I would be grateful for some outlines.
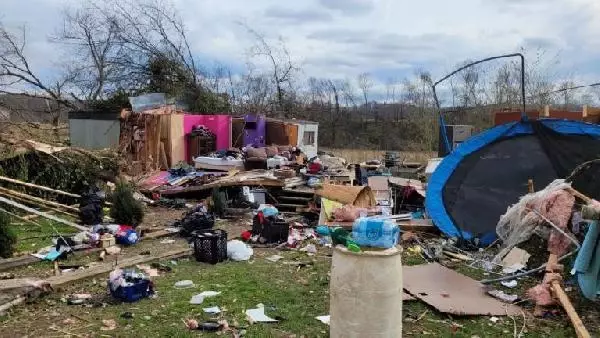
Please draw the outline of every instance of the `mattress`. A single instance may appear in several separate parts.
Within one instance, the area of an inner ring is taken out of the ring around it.
[[[199,169],[203,169],[220,170],[227,171],[233,169],[239,169],[243,170],[244,166],[244,161],[240,159],[229,159],[209,157],[196,157],[194,160],[195,168]]]

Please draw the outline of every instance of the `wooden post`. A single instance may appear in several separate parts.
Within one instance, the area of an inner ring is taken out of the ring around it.
[[[550,289],[566,312],[572,324],[578,338],[589,338],[591,337],[573,306],[568,296],[562,288],[558,280],[553,280],[550,284]],[[550,254],[548,260],[546,267],[546,274],[553,273],[562,272],[562,265],[558,265],[558,256],[555,254]]]
[[[588,116],[588,107],[587,105],[583,105],[582,113],[582,117],[585,118]]]
[[[550,107],[549,105],[545,105],[544,109],[544,113],[543,116],[546,117],[550,117]]]
[[[529,179],[528,182],[528,193],[533,193],[535,192],[534,188],[534,184],[532,179]]]

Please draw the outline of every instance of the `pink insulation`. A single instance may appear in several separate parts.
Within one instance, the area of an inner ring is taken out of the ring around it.
[[[526,294],[536,305],[547,306],[555,304],[555,301],[552,296],[550,288],[551,283],[555,280],[561,280],[560,274],[550,273],[546,273],[542,282],[542,283],[535,286],[527,290]]]
[[[562,189],[553,192],[540,201],[540,204],[538,210],[558,227],[568,234],[568,223],[571,216],[573,206],[575,202],[575,197],[570,193]],[[548,242],[548,251],[559,256],[561,256],[566,253],[571,242],[568,238],[553,228]]]

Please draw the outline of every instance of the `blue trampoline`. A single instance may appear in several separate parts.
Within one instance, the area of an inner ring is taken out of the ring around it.
[[[468,139],[444,158],[432,175],[428,183],[426,202],[426,209],[434,224],[447,236],[476,242],[480,245],[488,245],[496,239],[495,228],[500,216],[523,195],[527,193],[527,184],[529,179],[533,180],[536,187],[541,188],[558,178],[564,178],[581,163],[600,158],[600,126],[583,122],[553,119],[542,119],[535,121],[524,120],[497,126]],[[596,199],[600,198],[600,191],[591,187],[584,182],[573,182],[575,187],[587,195]]]

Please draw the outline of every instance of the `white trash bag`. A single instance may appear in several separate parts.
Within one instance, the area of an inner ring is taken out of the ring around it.
[[[232,240],[227,243],[227,254],[228,258],[237,261],[244,261],[249,260],[253,253],[253,249],[249,246],[239,240]]]

